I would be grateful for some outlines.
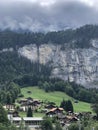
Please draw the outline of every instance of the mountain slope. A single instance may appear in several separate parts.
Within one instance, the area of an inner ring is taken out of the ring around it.
[[[19,48],[18,53],[23,56],[32,61],[32,62],[36,62],[39,61],[39,63],[44,65],[49,64],[49,67],[50,65],[52,69],[51,74],[52,77],[58,77],[65,80],[75,81],[77,83],[82,84],[89,87],[88,85],[94,82],[97,82],[98,74],[98,50],[97,43],[98,45],[98,40],[92,40],[91,42],[92,46],[91,48],[81,49],[75,48],[77,49],[66,48],[66,44],[64,47],[64,44],[62,49],[62,45],[44,44],[39,46],[39,48],[37,51],[37,46],[33,44],[26,46],[22,47],[24,48]],[[38,52],[39,50],[39,54]]]
[[[21,77],[21,78],[27,75],[35,77],[34,75],[39,76],[42,80],[43,75],[45,77],[58,77],[65,80],[75,81],[75,82],[83,85],[87,87],[97,87],[98,81],[98,26],[96,25],[86,25],[84,26],[74,30],[71,29],[63,31],[54,32],[50,32],[46,34],[40,33],[21,33],[13,32],[6,30],[2,32],[1,30],[0,35],[0,65],[0,82],[6,82],[4,81],[14,80]]]

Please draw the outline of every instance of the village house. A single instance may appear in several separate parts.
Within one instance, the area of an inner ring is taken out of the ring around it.
[[[27,111],[30,106],[32,110],[35,110],[40,106],[41,102],[37,99],[33,99],[29,97],[30,98],[22,99],[18,101],[20,105],[20,110],[23,111]]]
[[[57,108],[53,108],[49,110],[46,114],[47,115],[53,117],[51,116],[63,114],[64,109],[62,108],[61,108],[55,107]]]
[[[12,115],[12,117],[19,117],[19,115],[18,111],[8,111],[8,115]]]
[[[51,104],[47,105],[45,105],[46,110],[47,109],[51,109],[57,107],[55,105]]]
[[[13,111],[15,110],[15,105],[13,104],[7,104],[2,107],[6,109],[6,110]]]
[[[62,126],[65,126],[66,124],[70,124],[70,123],[79,121],[79,118],[77,117],[73,114],[74,115],[58,115],[57,118]]]

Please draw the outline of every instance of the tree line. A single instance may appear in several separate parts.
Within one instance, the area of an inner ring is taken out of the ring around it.
[[[15,103],[15,101],[21,92],[20,87],[14,83],[13,82],[9,82],[1,86],[0,87],[0,103],[4,105],[7,104],[9,105]]]
[[[34,44],[38,45],[38,46],[42,44],[42,43],[46,43],[46,44],[50,43],[57,44],[62,44],[62,45],[66,43],[66,46],[71,47],[84,48],[88,48],[92,45],[90,45],[90,40],[96,38],[98,38],[98,26],[96,25],[85,25],[85,26],[75,29],[70,29],[59,31],[49,32],[45,34],[46,33],[42,33],[26,32],[14,32],[9,30],[1,31],[0,32],[0,46],[1,50],[4,48],[11,48],[11,47],[15,49],[16,51],[16,49],[25,45]]]
[[[75,99],[82,101],[84,101],[90,103],[97,103],[98,101],[98,89],[94,88],[90,88],[88,89],[79,84],[77,84],[74,82],[64,81],[60,79],[50,79],[50,81],[43,81],[45,82],[39,81],[38,84],[39,88],[42,89],[43,89],[47,92],[55,91],[59,91],[64,92]]]

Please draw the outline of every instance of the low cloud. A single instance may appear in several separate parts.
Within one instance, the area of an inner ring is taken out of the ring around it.
[[[0,28],[3,30],[9,28],[12,30],[18,30],[18,29],[34,31],[45,31],[45,32],[49,31],[60,30],[73,27],[77,27],[81,26],[85,24],[98,24],[98,11],[94,6],[90,6],[90,5],[80,0],[81,1],[73,0],[56,0],[52,1],[50,0],[50,3],[45,1],[45,0],[41,1],[43,0],[28,0],[28,2],[25,0],[18,1],[14,0],[10,0],[6,2],[5,0],[2,3],[0,0]]]

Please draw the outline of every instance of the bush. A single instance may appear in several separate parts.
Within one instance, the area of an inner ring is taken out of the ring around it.
[[[24,97],[24,95],[23,94],[19,94],[18,97]]]
[[[41,124],[41,129],[44,130],[53,130],[52,122],[50,118],[46,117],[44,117],[44,119]]]
[[[79,125],[75,123],[71,124],[68,128],[68,130],[79,130],[79,126],[81,129],[81,130],[85,130],[84,129],[82,125]]]

